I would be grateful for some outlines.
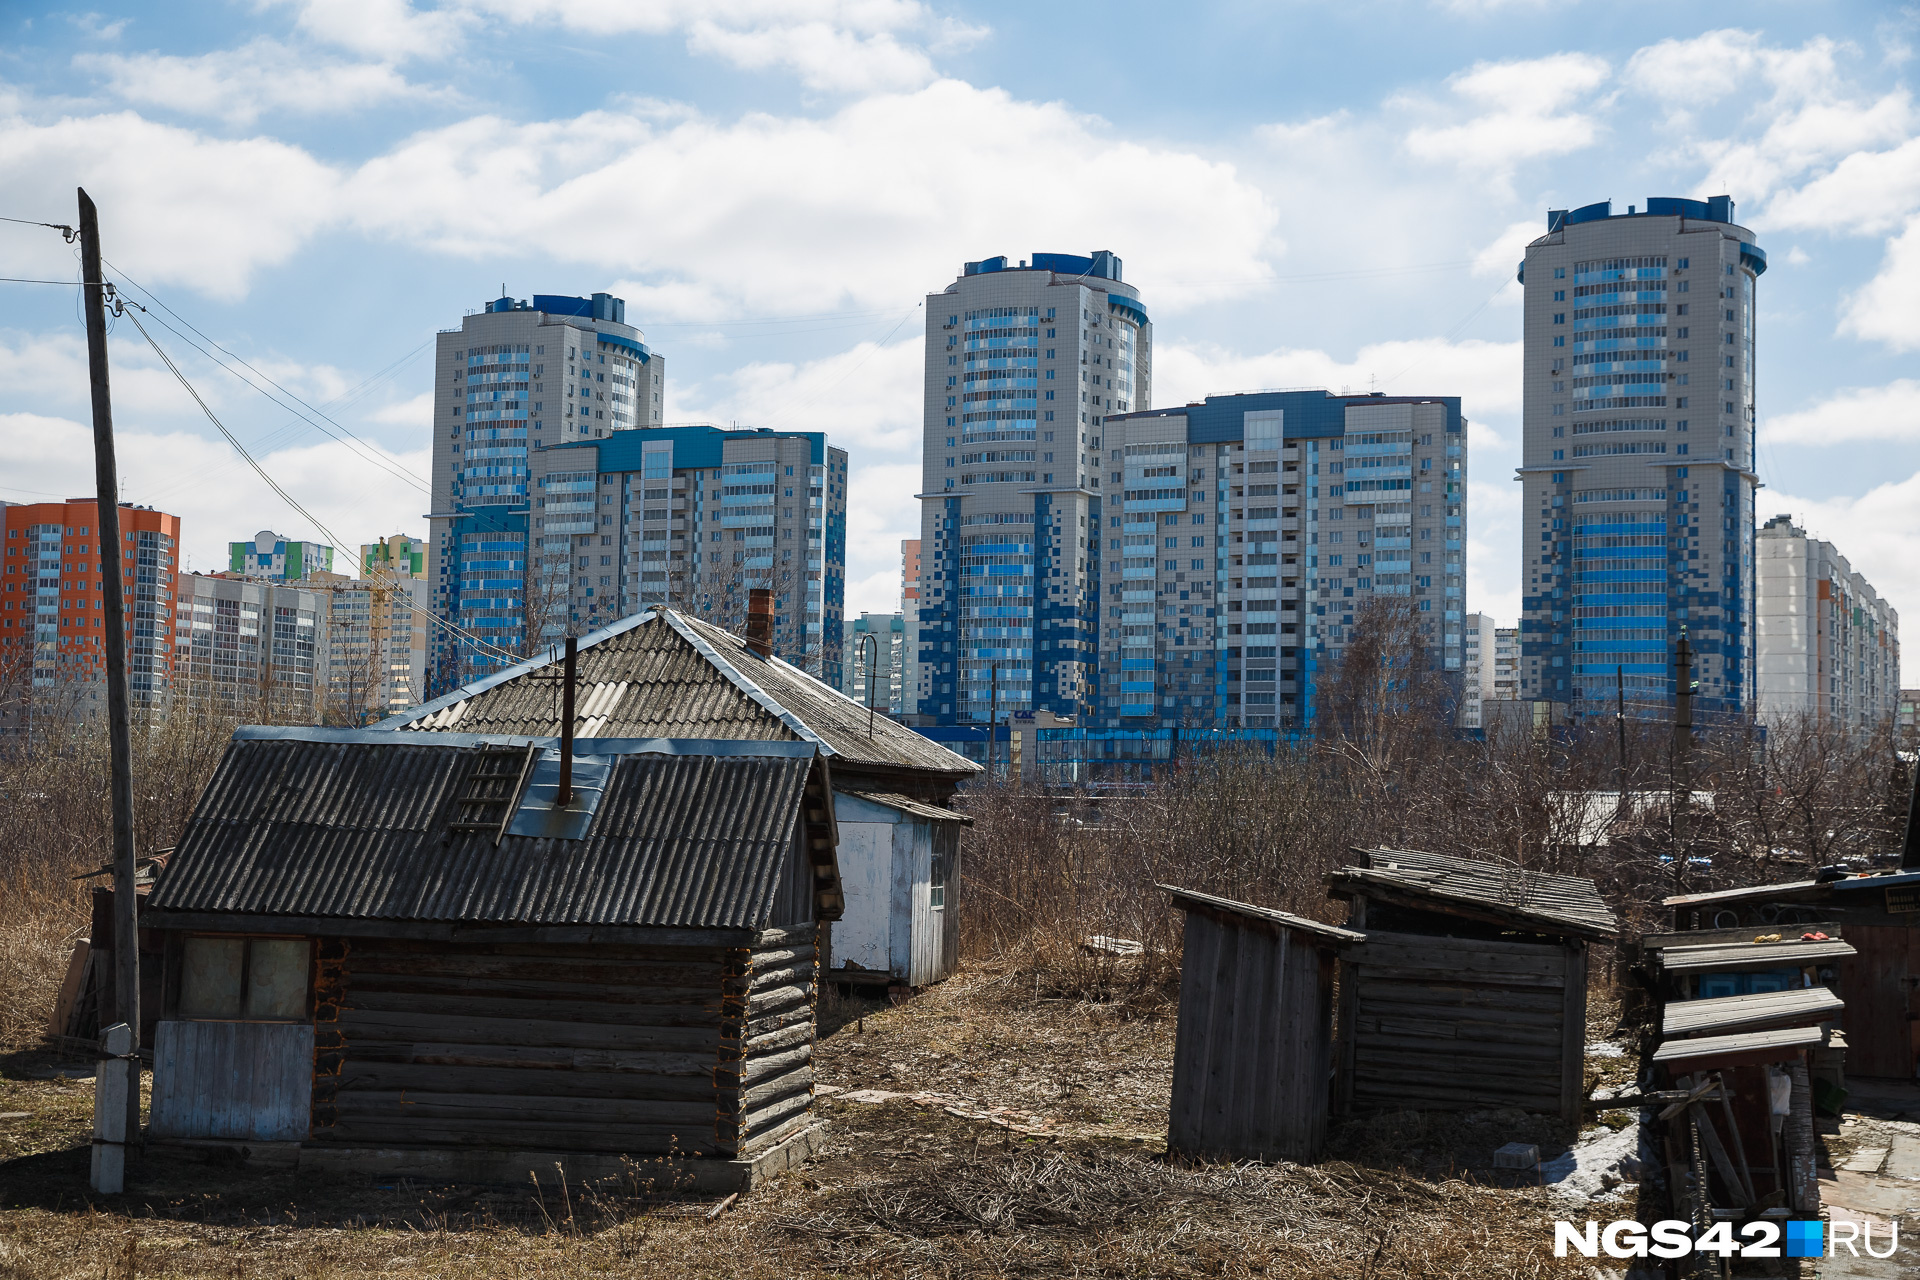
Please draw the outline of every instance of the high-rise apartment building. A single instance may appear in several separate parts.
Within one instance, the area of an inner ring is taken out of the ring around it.
[[[1758,645],[1758,717],[1767,725],[1783,729],[1802,719],[1830,724],[1863,738],[1888,730],[1897,720],[1901,695],[1897,612],[1831,543],[1810,537],[1785,514],[1770,519],[1756,537]]]
[[[907,649],[904,614],[861,613],[848,624],[843,653],[841,691],[863,704],[868,703],[869,663],[873,672],[874,693],[872,704],[882,713],[899,718],[905,707],[905,657]]]
[[[103,548],[98,540],[98,506],[92,498],[67,501],[0,505],[4,526],[4,571],[0,575],[0,725],[11,725],[33,704],[86,714],[104,710],[104,649]],[[122,503],[119,512],[130,691],[135,706],[152,705],[167,694],[173,666],[172,632],[179,558],[180,519],[175,515]]]
[[[1617,674],[1634,702],[1672,698],[1671,647],[1683,626],[1692,641],[1702,712],[1729,714],[1750,709],[1754,690],[1755,288],[1767,262],[1751,231],[1734,223],[1734,201],[1722,195],[1706,200],[1656,198],[1616,216],[1609,201],[1548,214],[1547,234],[1529,244],[1520,274],[1525,291],[1521,694],[1597,714],[1613,708]]]
[[[1457,723],[1461,728],[1482,728],[1482,703],[1496,697],[1495,684],[1497,630],[1492,615],[1474,612],[1466,614],[1462,634],[1462,684]]]
[[[1497,628],[1494,632],[1495,641],[1492,669],[1492,698],[1499,700],[1517,700],[1519,696],[1520,641],[1518,627]]]
[[[303,580],[318,572],[333,572],[334,549],[317,543],[292,540],[270,530],[261,530],[251,540],[229,542],[229,571],[235,575],[282,582]]]
[[[172,631],[175,702],[182,708],[206,707],[260,721],[300,724],[319,723],[327,712],[333,667],[330,639],[331,590],[324,584],[309,582],[288,584],[224,574],[179,577],[179,604]]]
[[[1337,396],[1321,390],[1211,396],[1181,408],[1112,414],[1102,426],[1101,474],[1106,498],[1093,525],[1098,618],[1099,686],[1089,701],[1094,723],[1124,727],[1311,728],[1319,686],[1340,664],[1371,599],[1405,598],[1430,668],[1458,675],[1463,653],[1466,432],[1458,397]]]
[[[625,431],[535,450],[529,458],[534,569],[528,610],[534,644],[554,644],[567,633],[594,629],[655,604],[669,604],[736,630],[744,629],[749,589],[766,586],[775,594],[774,645],[778,655],[833,685],[841,681],[846,545],[847,454],[827,443],[824,433],[720,428],[703,425]]]
[[[1004,256],[968,263],[954,283],[927,298],[920,596],[913,640],[919,723],[950,724],[986,721],[996,690],[1002,714],[1041,709],[1068,715],[1093,698],[1100,609],[1097,542],[1103,493],[1102,425],[1107,416],[1151,403],[1151,325],[1136,290],[1122,281],[1121,259],[1102,250],[1091,255],[1039,254],[1013,265]]]
[[[376,635],[385,637],[382,655],[384,684],[375,694],[375,703],[395,713],[424,701],[430,637],[431,596],[427,574],[427,541],[404,534],[396,534],[360,548],[360,579],[373,587],[372,627]]]
[[[624,430],[655,426],[661,421],[665,362],[625,320],[624,300],[600,292],[588,298],[536,294],[530,303],[502,296],[439,337],[435,373],[433,444],[433,505],[429,553],[434,613],[457,629],[435,628],[434,680],[447,687],[514,661],[539,639],[528,634],[528,452],[535,448],[605,438]]]

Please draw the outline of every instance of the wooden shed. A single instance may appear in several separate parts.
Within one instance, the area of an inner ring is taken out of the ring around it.
[[[619,1173],[627,1156],[667,1184],[738,1188],[812,1150],[817,926],[841,912],[828,763],[810,742],[581,739],[562,794],[560,743],[529,737],[260,728],[238,731],[145,907],[143,924],[164,941],[164,984],[155,1044],[151,1139],[274,1151],[303,1168],[356,1169],[463,1180],[520,1179],[561,1159],[576,1179]]]
[[[1920,869],[1877,874],[1831,874],[1827,877],[1666,897],[1676,931],[1709,931],[1741,940],[1776,932],[1789,941],[1814,928],[1843,936],[1857,959],[1836,968],[1837,990],[1846,1005],[1841,1021],[1846,1047],[1846,1069],[1850,1074],[1905,1079],[1920,1077]]]
[[[1311,1160],[1324,1142],[1330,1103],[1335,955],[1340,946],[1361,941],[1361,934],[1290,914],[1162,884],[1185,915],[1184,946],[1168,1138],[1168,1151],[1204,1159]]]
[[[981,767],[852,699],[749,640],[664,606],[639,613],[579,640],[574,732],[584,741],[601,737],[734,739],[807,743],[831,761],[839,821],[859,825],[840,853],[848,904],[845,924],[824,933],[831,968],[844,979],[916,988],[945,978],[956,960],[960,816],[948,807],[958,786]],[[379,731],[558,735],[560,664],[542,655],[379,723]],[[868,828],[886,825],[884,838]]]
[[[973,820],[958,813],[893,794],[837,790],[835,804],[846,911],[832,929],[833,964],[829,976],[838,981],[860,983],[876,979],[916,988],[943,980],[958,958],[957,913],[947,908],[958,864],[960,830]]]
[[[1346,867],[1328,877],[1330,893],[1349,900],[1348,928],[1366,936],[1342,952],[1336,1104],[1338,1109],[1470,1109],[1511,1106],[1579,1121],[1583,1090],[1588,945],[1617,938],[1618,923],[1591,880],[1515,869],[1487,862],[1421,852],[1379,849],[1357,852],[1365,864]]]
[[[1674,1211],[1689,1217],[1751,1217],[1767,1211],[1811,1213],[1819,1208],[1813,1116],[1816,1082],[1823,1060],[1843,1058],[1845,1038],[1835,1027],[1846,1011],[1834,989],[1856,949],[1839,938],[1739,929],[1650,935],[1639,940],[1640,964],[1656,1000],[1659,1030],[1651,1062],[1662,1077],[1653,1082],[1678,1094],[1658,1137],[1670,1168]]]

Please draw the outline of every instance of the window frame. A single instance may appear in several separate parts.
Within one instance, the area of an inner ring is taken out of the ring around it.
[[[195,929],[178,931],[170,935],[166,958],[166,982],[162,1016],[167,1020],[201,1022],[230,1022],[267,1024],[310,1023],[314,1016],[318,940],[314,935],[259,932],[233,932]],[[189,940],[202,939],[237,940],[243,944],[239,978],[241,1009],[235,1017],[222,1017],[188,1014],[183,1007],[186,950]],[[307,947],[304,989],[300,1012],[295,1015],[276,1017],[253,1016],[246,1007],[253,961],[253,942],[260,941],[301,942]]]

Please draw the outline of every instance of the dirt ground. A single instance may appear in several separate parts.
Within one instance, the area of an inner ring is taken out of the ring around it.
[[[1490,1152],[1522,1118],[1494,1117],[1492,1123],[1382,1118],[1335,1134],[1331,1159],[1316,1166],[1185,1166],[1164,1156],[1174,1021],[1164,993],[1096,1003],[1051,995],[1030,975],[973,971],[900,1005],[843,999],[824,1002],[818,1068],[828,1139],[819,1156],[712,1216],[720,1198],[644,1195],[636,1185],[479,1187],[308,1175],[146,1159],[133,1164],[125,1196],[97,1198],[87,1190],[90,1067],[33,1053],[0,1060],[0,1280],[109,1280],[154,1275],[238,1280],[405,1274],[473,1280],[477,1277],[1258,1276],[1497,1277],[1584,1273],[1549,1255],[1555,1205],[1537,1188],[1496,1187]],[[1550,1150],[1555,1134],[1525,1135]]]

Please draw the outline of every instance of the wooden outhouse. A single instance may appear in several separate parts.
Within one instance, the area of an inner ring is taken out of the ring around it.
[[[1361,941],[1361,934],[1289,914],[1162,884],[1186,919],[1168,1139],[1168,1151],[1203,1159],[1311,1160],[1324,1142],[1330,1101],[1335,953],[1340,946]]]
[[[560,1159],[575,1178],[612,1175],[634,1158],[666,1184],[737,1188],[811,1150],[817,928],[842,910],[828,761],[811,742],[596,738],[575,743],[563,779],[561,742],[524,736],[253,728],[238,731],[145,906],[143,924],[164,941],[164,990],[156,1036],[150,1139],[275,1151],[305,1168],[358,1169],[461,1180],[519,1179]]]
[[[1583,1087],[1588,945],[1617,938],[1618,923],[1591,880],[1520,870],[1482,861],[1414,851],[1355,850],[1364,861],[1329,876],[1329,892],[1350,902],[1347,926],[1366,935],[1342,952],[1336,1105],[1339,1110],[1520,1108],[1579,1121]]]
[[[954,962],[958,910],[959,816],[948,807],[959,784],[979,772],[981,767],[867,707],[772,653],[770,646],[662,606],[624,619],[579,640],[574,731],[581,739],[683,737],[808,743],[832,763],[836,809],[843,823],[888,826],[884,839],[864,827],[840,853],[847,896],[847,923],[827,931],[831,969],[850,979],[917,988],[946,977]],[[381,722],[378,731],[559,735],[559,662],[542,655]]]

